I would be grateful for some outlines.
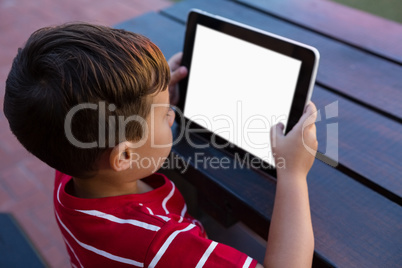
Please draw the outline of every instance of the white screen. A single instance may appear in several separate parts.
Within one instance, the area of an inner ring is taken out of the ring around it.
[[[216,31],[201,25],[197,25],[195,40],[184,111],[186,117],[270,164],[274,166],[271,150],[270,139],[270,127],[280,121],[286,126],[301,65],[301,61],[296,60],[265,48]]]

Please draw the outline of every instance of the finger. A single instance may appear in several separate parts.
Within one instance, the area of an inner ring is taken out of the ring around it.
[[[315,139],[316,139],[317,135],[316,137],[316,127],[315,123],[310,123],[312,124],[304,124],[303,131],[303,135],[307,135]],[[309,121],[304,121],[307,122]]]
[[[283,131],[284,133],[284,125],[281,123],[279,123],[271,127],[270,135],[271,145],[272,148],[276,147],[276,143],[278,138],[280,138],[284,136]]]
[[[309,113],[310,115],[312,114],[317,115],[317,109],[315,105],[311,100],[306,107],[305,109],[305,113]]]
[[[176,70],[180,65],[182,58],[183,53],[182,52],[178,52],[169,59],[168,63],[172,71]]]
[[[182,66],[181,66],[171,74],[171,79],[170,84],[171,86],[176,84],[181,80],[187,76],[188,71],[186,67]]]
[[[310,102],[306,107],[304,112],[298,123],[297,122],[296,127],[300,127],[303,126],[303,128],[314,123],[316,121],[317,117],[317,109],[314,103],[312,102]]]
[[[310,153],[314,154],[314,152],[312,152],[317,150],[316,128],[315,123],[317,117],[317,113],[316,109],[314,105],[311,105],[303,116],[302,118],[303,118],[301,129],[303,137],[303,142],[305,146],[308,146]]]
[[[312,101],[309,101],[305,107],[304,111],[302,112],[305,113],[306,112],[310,105],[311,103],[312,105]]]
[[[312,124],[312,125],[304,129],[303,134],[303,142],[305,146],[308,146],[310,153],[315,154],[316,150],[317,152],[318,143],[316,133],[316,128],[315,124]]]
[[[284,124],[281,122],[280,122],[275,126],[280,129],[280,133],[283,135],[284,128]]]

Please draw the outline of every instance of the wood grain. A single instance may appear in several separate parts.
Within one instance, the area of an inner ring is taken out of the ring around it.
[[[402,44],[402,25],[398,23],[355,9],[327,0],[305,0],[301,1],[297,0],[276,1],[264,0],[235,0],[239,2],[246,4],[273,15],[314,30],[335,39],[364,49],[378,55],[388,58],[397,62],[402,63],[402,51],[396,44]]]

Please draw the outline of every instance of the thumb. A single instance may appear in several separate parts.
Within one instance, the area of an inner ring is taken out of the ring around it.
[[[171,78],[170,85],[174,85],[176,84],[185,77],[187,76],[188,71],[186,67],[182,66],[171,73]]]
[[[284,126],[283,123],[279,123],[271,127],[270,135],[271,143],[271,148],[272,148],[276,147],[276,143],[277,139],[281,138],[285,135],[283,134],[284,130]]]

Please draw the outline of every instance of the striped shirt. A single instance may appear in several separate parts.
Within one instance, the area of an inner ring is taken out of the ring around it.
[[[56,219],[62,233],[71,262],[72,267],[231,267],[255,267],[257,262],[251,258],[231,247],[207,239],[202,225],[188,214],[185,202],[181,194],[171,181],[161,174],[155,174],[143,180],[155,189],[147,193],[92,199],[84,199],[75,197],[67,193],[65,189],[72,183],[71,177],[56,171],[56,180],[54,194],[54,203]]]

